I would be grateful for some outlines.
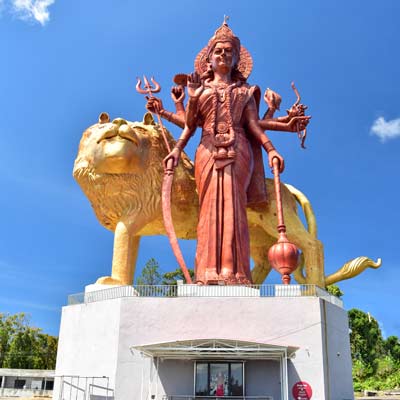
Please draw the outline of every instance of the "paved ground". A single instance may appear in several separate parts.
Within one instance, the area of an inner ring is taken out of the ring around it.
[[[397,393],[397,390],[396,393],[397,394],[384,394],[386,393],[379,394],[375,396],[367,396],[355,397],[356,400],[400,400],[400,393]]]
[[[0,397],[0,400],[11,400],[15,399],[22,400],[51,400],[51,397],[41,397],[35,396],[37,397]]]
[[[356,400],[400,400],[400,392],[398,395],[396,391],[396,394],[382,394],[374,396],[370,396],[366,397],[364,396],[360,397],[356,397]]]

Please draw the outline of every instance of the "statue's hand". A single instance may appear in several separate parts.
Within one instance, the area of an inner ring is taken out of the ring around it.
[[[165,157],[163,161],[164,169],[171,169],[171,162],[173,163],[172,165],[174,168],[177,167],[180,157],[181,151],[178,147],[174,147],[172,151]]]
[[[299,132],[304,130],[307,126],[311,118],[311,116],[297,116],[292,118],[291,118],[289,122],[287,123],[288,131],[291,132]]]
[[[199,74],[195,72],[189,75],[188,76],[187,81],[188,95],[193,98],[198,98],[201,94],[203,92],[204,88],[201,82]]]
[[[183,101],[185,97],[185,91],[183,86],[181,85],[176,86],[172,87],[171,92],[171,97],[175,104],[176,103],[183,102]]]
[[[276,158],[279,160],[279,171],[281,174],[284,170],[285,165],[284,163],[284,159],[275,149],[268,151],[268,155],[269,165],[271,169],[273,166],[273,159]]]
[[[280,110],[280,106],[282,99],[280,95],[274,91],[268,88],[267,88],[264,94],[264,100],[270,109],[276,110]]]
[[[146,106],[147,110],[151,112],[152,113],[160,113],[163,109],[164,111],[163,105],[161,99],[154,97],[150,97],[146,96],[147,102]]]
[[[305,116],[305,111],[308,107],[305,105],[301,104],[297,104],[295,103],[290,109],[286,110],[289,118],[291,118],[301,116]]]

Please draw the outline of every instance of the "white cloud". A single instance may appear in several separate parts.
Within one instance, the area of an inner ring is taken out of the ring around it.
[[[378,136],[383,143],[387,140],[396,138],[400,136],[400,118],[395,119],[386,121],[384,117],[378,117],[373,123],[371,129],[371,134]]]
[[[14,11],[18,17],[24,20],[35,20],[43,26],[49,21],[50,17],[48,7],[53,4],[55,0],[11,0]]]

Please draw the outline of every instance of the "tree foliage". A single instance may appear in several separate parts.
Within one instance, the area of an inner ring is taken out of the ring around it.
[[[138,285],[157,285],[161,284],[162,280],[162,277],[160,272],[159,271],[159,263],[154,258],[150,258],[146,263],[142,271],[140,276],[137,278],[136,283]]]
[[[327,286],[327,288],[326,288],[329,293],[341,299],[344,294],[338,286],[334,284]]]
[[[31,327],[29,319],[24,313],[19,313],[14,315],[4,314],[0,313],[0,368],[7,368],[38,369],[55,369],[58,338],[42,333],[40,328]]]
[[[384,342],[384,348],[387,355],[391,357],[394,361],[400,362],[400,341],[398,337],[394,336],[389,336]]]
[[[13,315],[9,315],[0,313],[0,366],[3,366],[6,355],[9,351],[12,340],[14,336],[17,332],[21,331],[22,327],[26,324],[26,316],[22,313]]]
[[[167,272],[162,275],[162,284],[165,285],[176,285],[178,280],[185,280],[183,273],[181,269],[182,268],[177,268],[175,271]],[[194,270],[192,269],[188,269],[188,271],[193,281],[194,277]]]
[[[140,276],[136,280],[136,285],[176,285],[178,280],[184,280],[184,276],[182,270],[179,268],[173,271],[167,272],[162,274],[160,271],[160,267],[158,261],[151,257],[146,263],[144,267]],[[194,272],[192,269],[188,269],[189,273],[192,278],[194,278]]]
[[[350,336],[351,348],[353,360],[360,360],[366,365],[370,367],[372,372],[375,372],[377,367],[377,358],[383,355],[383,341],[382,334],[377,321],[369,314],[357,309],[351,309],[348,313],[349,319],[349,323],[351,331]]]
[[[348,312],[349,317],[350,333],[350,342],[353,365],[353,372],[354,390],[361,391],[365,389],[374,390],[379,390],[400,388],[400,344],[399,339],[395,336],[390,336],[385,340],[382,336],[381,330],[377,321],[369,314],[357,309],[353,309]]]

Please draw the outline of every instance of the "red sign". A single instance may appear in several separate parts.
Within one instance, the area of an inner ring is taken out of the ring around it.
[[[312,396],[312,389],[310,385],[306,382],[301,381],[294,384],[292,389],[292,393],[295,400],[310,400]]]

